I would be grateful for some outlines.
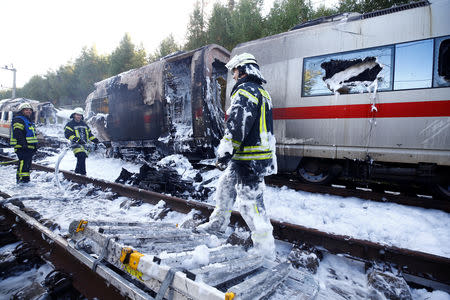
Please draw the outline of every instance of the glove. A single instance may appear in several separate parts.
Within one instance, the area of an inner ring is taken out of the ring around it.
[[[80,145],[84,145],[87,143],[85,141],[80,139],[81,138],[77,138],[77,140],[75,140],[75,144],[76,143]]]
[[[92,145],[93,151],[96,151],[98,148],[98,146],[95,142],[93,146]]]
[[[101,142],[96,138],[95,138],[91,140],[93,141],[92,142],[95,144],[97,144]]]
[[[227,152],[225,155],[226,156],[219,157],[215,164],[216,168],[217,168],[222,171],[226,169],[227,166],[229,161],[230,161],[232,156],[231,154]]]

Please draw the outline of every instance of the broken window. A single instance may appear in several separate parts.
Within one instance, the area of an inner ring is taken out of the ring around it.
[[[106,97],[101,98],[93,99],[92,102],[91,110],[95,113],[101,113],[108,114],[109,112],[108,98]]]
[[[439,87],[450,86],[450,35],[445,37],[437,38],[435,40],[435,47],[434,76],[433,87]]]
[[[344,53],[341,53],[317,57],[308,58],[304,59],[302,96],[306,96],[329,95],[335,92],[344,93],[359,93],[367,91],[367,87],[377,80],[378,85],[377,90],[392,90],[392,76],[393,46],[388,46]]]
[[[394,47],[396,52],[395,57],[394,90],[421,88],[427,88],[431,87],[433,63],[433,39],[418,41],[408,43],[398,44]]]

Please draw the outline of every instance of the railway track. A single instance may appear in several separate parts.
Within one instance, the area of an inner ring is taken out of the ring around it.
[[[342,181],[337,185],[318,185],[302,183],[293,176],[279,175],[273,175],[266,178],[266,183],[277,187],[286,186],[292,189],[315,193],[327,194],[345,197],[355,197],[372,201],[381,202],[388,202],[411,206],[433,209],[438,209],[446,212],[450,212],[450,202],[445,200],[435,199],[428,195],[417,195],[414,191],[409,191],[410,195],[406,195],[404,190],[397,192],[391,192],[385,187],[378,185],[371,188],[366,188],[362,187]],[[390,189],[394,190],[397,188],[392,188]]]
[[[403,271],[404,276],[408,281],[431,287],[449,291],[450,278],[448,270],[450,269],[450,259],[420,252],[386,246],[368,241],[360,240],[338,235],[333,235],[313,229],[293,224],[271,220],[274,227],[274,234],[277,239],[295,244],[306,243],[320,247],[333,254],[342,254],[361,259],[367,262],[381,262],[388,263]],[[92,184],[103,189],[107,189],[120,195],[141,200],[154,205],[162,199],[170,209],[182,213],[187,213],[194,209],[207,218],[214,208],[210,205],[199,202],[186,200],[132,187],[78,175],[71,172],[63,171],[64,178],[82,184]],[[232,211],[232,222],[244,226],[246,225],[238,212]],[[34,164],[34,169],[50,172],[54,172],[53,168]],[[264,268],[270,268],[267,264]]]

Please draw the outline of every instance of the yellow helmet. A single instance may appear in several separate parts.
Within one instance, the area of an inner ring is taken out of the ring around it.
[[[249,53],[241,53],[243,54],[235,55],[226,65],[226,66],[229,70],[233,70],[233,69],[246,64],[257,64],[256,58],[251,54]]]

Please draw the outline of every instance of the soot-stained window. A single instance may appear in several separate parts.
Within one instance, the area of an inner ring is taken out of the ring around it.
[[[425,40],[399,44],[395,45],[395,58],[394,89],[398,90],[420,88],[431,88],[433,63],[433,40],[429,39],[430,40]]]
[[[359,93],[367,91],[367,87],[375,83],[377,84],[377,90],[392,90],[392,70],[393,50],[392,46],[383,47],[345,53],[341,53],[317,57],[308,58],[304,59],[302,96],[330,95],[336,92],[343,94],[350,93]]]
[[[96,113],[101,113],[108,114],[109,112],[108,98],[106,97],[102,98],[99,98],[92,100],[92,111]]]
[[[435,41],[434,69],[433,84],[434,87],[441,87],[450,86],[450,36],[445,36],[447,37],[436,38]]]

